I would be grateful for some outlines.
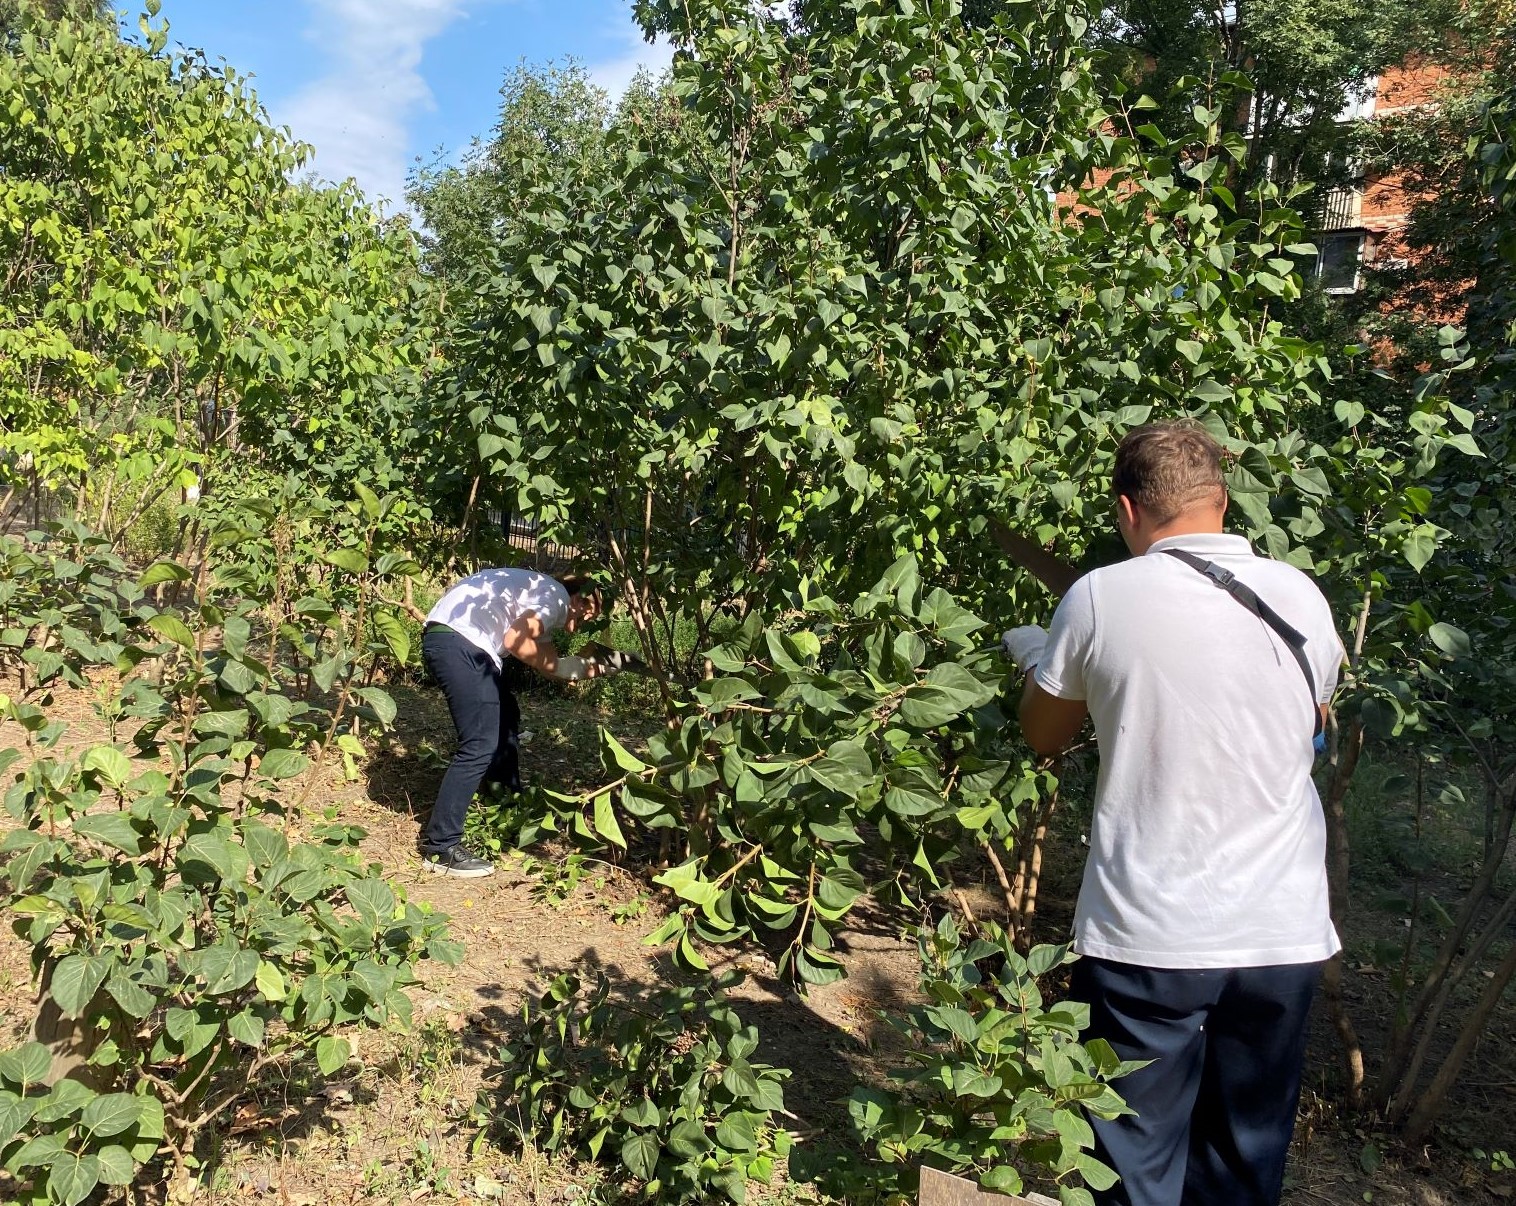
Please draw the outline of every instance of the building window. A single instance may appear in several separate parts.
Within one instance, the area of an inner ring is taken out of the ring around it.
[[[1318,254],[1315,273],[1324,292],[1342,294],[1354,292],[1358,289],[1364,237],[1357,233],[1334,233],[1317,235]]]
[[[1371,119],[1375,114],[1377,106],[1378,76],[1369,76],[1360,84],[1347,86],[1344,91],[1342,108],[1337,115],[1336,120],[1341,123]]]

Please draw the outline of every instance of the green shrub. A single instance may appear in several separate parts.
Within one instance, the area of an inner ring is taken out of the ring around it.
[[[550,1152],[566,1151],[608,1166],[636,1182],[642,1199],[664,1203],[708,1201],[718,1192],[738,1203],[745,1201],[748,1180],[767,1182],[777,1161],[789,1153],[789,1135],[772,1123],[773,1114],[783,1109],[782,1083],[790,1073],[750,1060],[759,1045],[756,1027],[744,1025],[722,994],[732,978],[706,986],[663,989],[645,1003],[613,1003],[604,977],[586,997],[577,978],[561,974],[536,1004],[523,1007],[523,1033],[499,1051],[498,1085],[481,1091],[477,1112]]]
[[[120,543],[128,558],[137,564],[145,564],[157,558],[174,555],[179,541],[181,522],[181,514],[177,489],[153,501],[134,517],[124,516],[132,520],[121,532]],[[115,526],[117,516],[113,514],[110,522]]]
[[[1102,1190],[1115,1182],[1115,1173],[1088,1153],[1095,1140],[1085,1112],[1109,1119],[1131,1112],[1107,1082],[1144,1065],[1120,1060],[1103,1039],[1081,1044],[1078,1036],[1088,1025],[1088,1006],[1069,1002],[1047,1003],[1036,981],[1075,959],[1067,946],[1036,946],[1024,958],[998,925],[983,926],[984,936],[965,944],[951,916],[945,916],[935,929],[920,933],[921,989],[928,1002],[885,1018],[902,1036],[911,1067],[893,1074],[897,1089],[856,1088],[849,1108],[858,1136],[884,1165],[843,1173],[841,1189],[856,1201],[912,1189],[921,1164],[976,1178],[987,1190],[1021,1193],[1023,1173],[1052,1180],[1064,1206],[1092,1206],[1093,1199],[1080,1181]]]
[[[413,903],[357,855],[362,830],[303,810],[316,761],[307,750],[347,750],[357,716],[383,725],[396,715],[391,697],[365,682],[392,641],[362,639],[382,613],[372,604],[388,573],[370,527],[362,546],[330,551],[326,595],[309,595],[279,630],[306,660],[298,672],[286,661],[264,662],[266,582],[241,572],[237,592],[195,582],[187,567],[160,560],[134,580],[96,536],[64,525],[45,543],[0,542],[0,559],[11,574],[0,594],[0,631],[23,678],[19,699],[0,695],[0,724],[20,730],[22,747],[0,748],[0,775],[20,763],[3,801],[16,826],[1,843],[6,902],[43,985],[43,1018],[54,1016],[66,1050],[88,1060],[85,1071],[43,1093],[37,1082],[60,1074],[36,1045],[0,1058],[0,1077],[18,1086],[0,1097],[0,1158],[27,1200],[74,1206],[103,1184],[119,1184],[163,1146],[183,1169],[202,1129],[244,1093],[265,1065],[311,1064],[324,1077],[347,1065],[351,1049],[340,1028],[408,1024],[415,963],[426,957],[455,961],[462,949],[445,939],[445,918]],[[67,748],[67,725],[49,715],[54,680],[95,689],[97,710],[114,723],[137,722],[131,740]],[[153,606],[148,590],[199,586],[205,593],[181,607]],[[300,698],[296,685],[319,687],[322,703]],[[375,522],[386,505],[374,497],[364,511]]]
[[[777,963],[781,976],[809,985],[827,984],[845,974],[832,936],[864,897],[900,899],[934,885],[971,831],[997,809],[1015,806],[1020,785],[1037,775],[1036,765],[983,755],[1001,747],[1004,663],[991,652],[982,621],[922,580],[916,559],[906,555],[869,591],[843,604],[821,595],[804,598],[802,609],[767,624],[757,610],[707,653],[717,673],[696,685],[670,725],[650,735],[644,753],[634,755],[604,730],[602,762],[611,784],[566,800],[575,834],[623,847],[658,830],[682,839],[684,860],[656,876],[681,902],[650,940],[671,943],[684,966],[707,970],[695,940],[722,945],[768,931],[784,937]]]
[[[559,832],[557,814],[541,787],[527,783],[520,792],[486,790],[470,805],[465,824],[465,841],[470,848],[496,856],[530,846],[546,833]]]
[[[76,1204],[103,1186],[132,1185],[138,1167],[153,1157],[166,1131],[163,1105],[150,1095],[117,1092],[100,1094],[74,1079],[61,1079],[49,1089],[47,1083],[52,1061],[48,1048],[37,1041],[0,1054],[0,1151],[6,1168],[20,1183],[18,1202]]]

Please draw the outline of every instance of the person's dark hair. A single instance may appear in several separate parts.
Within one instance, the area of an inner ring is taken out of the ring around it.
[[[600,594],[600,587],[593,579],[586,575],[572,574],[558,579],[571,599],[583,595],[598,598]]]
[[[1142,425],[1128,432],[1117,448],[1113,480],[1113,494],[1129,498],[1162,526],[1195,505],[1224,502],[1227,495],[1222,469],[1222,447],[1199,423],[1192,420],[1173,420]]]

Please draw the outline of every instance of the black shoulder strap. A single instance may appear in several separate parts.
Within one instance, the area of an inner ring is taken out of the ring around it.
[[[1182,549],[1169,548],[1161,550],[1211,579],[1213,583],[1274,630],[1290,649],[1304,677],[1310,693],[1314,722],[1313,737],[1321,733],[1323,724],[1314,677],[1304,651],[1306,637],[1287,622],[1249,587],[1237,579],[1233,573],[1208,560]]]

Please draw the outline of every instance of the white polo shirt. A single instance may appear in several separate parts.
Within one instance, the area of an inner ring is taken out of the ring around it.
[[[562,628],[569,617],[570,601],[566,588],[556,580],[539,572],[520,568],[492,568],[481,571],[462,580],[448,590],[426,616],[426,622],[446,625],[492,658],[498,668],[502,663],[502,647],[507,631],[518,620],[530,613],[536,613],[547,630]]]
[[[1205,576],[1162,550],[1180,547],[1230,570],[1303,635],[1320,703],[1329,701],[1344,654],[1325,599],[1310,577],[1284,563],[1256,556],[1240,535],[1190,534],[1160,540],[1143,556],[1093,571],[1074,584],[1056,611],[1046,651],[1035,671],[1037,683],[1054,696],[1087,701],[1097,737],[1100,760],[1089,855],[1075,916],[1075,949],[1081,954],[1150,967],[1194,969],[1323,961],[1341,948],[1329,916],[1323,812],[1312,777],[1314,718],[1305,678],[1289,648],[1273,630]]]

